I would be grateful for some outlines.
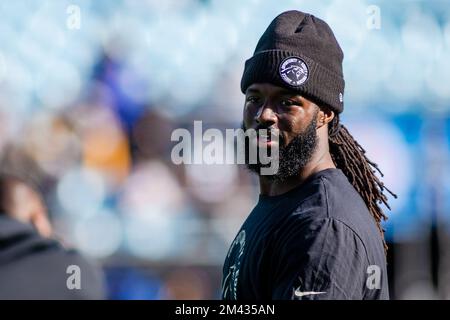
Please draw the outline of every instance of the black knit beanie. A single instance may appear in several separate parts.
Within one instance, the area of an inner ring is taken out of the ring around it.
[[[331,29],[326,22],[312,15],[298,11],[288,11],[281,14],[274,19],[259,40],[252,58],[246,61],[243,76],[241,82],[241,89],[244,94],[250,84],[267,82],[293,90],[312,100],[320,106],[327,106],[337,113],[343,112],[343,97],[345,84],[342,69],[343,53]]]

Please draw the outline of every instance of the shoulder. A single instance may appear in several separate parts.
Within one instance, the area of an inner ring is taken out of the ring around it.
[[[292,219],[298,222],[304,220],[308,221],[312,218],[317,219],[323,219],[328,218],[340,221],[353,229],[357,229],[353,224],[363,222],[362,220],[368,220],[372,219],[365,203],[359,194],[350,183],[341,170],[337,169],[327,169],[317,174],[302,188],[296,193],[289,196],[294,204],[293,209],[288,218],[290,223]]]
[[[369,211],[367,206],[361,196],[355,189],[344,174],[340,169],[329,169],[323,171],[311,182],[295,208],[288,219],[289,224],[294,223],[298,225],[304,222],[308,222],[319,219],[331,219],[339,222],[344,225],[353,232],[365,242],[371,239],[380,240],[379,232],[375,221]]]
[[[299,198],[300,200],[293,211],[284,220],[277,231],[275,240],[278,246],[308,246],[320,244],[324,249],[337,250],[340,245],[357,251],[357,255],[371,262],[383,260],[384,252],[382,238],[375,221],[361,197],[340,169],[330,169],[316,176],[302,192]],[[343,254],[353,254],[349,251],[339,250]]]
[[[325,288],[329,285],[342,293],[342,297],[359,297],[365,294],[360,292],[359,288],[363,288],[366,279],[368,266],[377,265],[381,267],[383,274],[386,274],[385,265],[385,257],[382,239],[375,222],[362,199],[340,170],[329,170],[324,174],[317,175],[297,196],[299,200],[291,213],[285,217],[274,235],[274,251],[276,263],[274,274],[279,278],[289,274],[290,279],[300,277],[304,284],[308,282],[308,288]],[[317,291],[326,291],[331,289]]]

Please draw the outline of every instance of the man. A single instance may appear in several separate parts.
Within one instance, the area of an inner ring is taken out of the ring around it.
[[[260,170],[264,165],[260,163],[247,165],[259,175],[260,191],[259,201],[246,220],[231,246],[224,264],[222,286],[222,299],[389,299],[386,267],[384,235],[380,223],[385,217],[379,205],[380,201],[387,205],[384,185],[375,174],[376,165],[368,160],[363,149],[339,121],[339,115],[343,110],[344,82],[342,68],[343,53],[330,28],[325,22],[312,15],[296,11],[288,11],[275,18],[261,37],[252,58],[247,60],[240,87],[245,96],[243,129],[269,129],[279,137],[279,141],[267,139],[267,135],[257,135],[257,146],[269,149],[279,149],[279,169],[274,175],[261,175]]]
[[[25,182],[16,177],[8,175],[0,175],[0,299],[100,299],[104,298],[102,274],[77,252],[63,248],[57,241],[51,239],[52,229],[47,216],[46,208],[38,191]],[[79,279],[78,285],[76,279],[68,279],[78,271]]]

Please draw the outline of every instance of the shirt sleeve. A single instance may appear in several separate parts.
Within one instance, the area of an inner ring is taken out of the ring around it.
[[[362,299],[368,267],[366,251],[362,242],[355,232],[342,222],[331,218],[323,218],[301,223],[292,223],[280,239],[278,262],[275,269],[272,290],[272,298],[286,300],[308,300],[331,299],[345,300],[350,299]]]

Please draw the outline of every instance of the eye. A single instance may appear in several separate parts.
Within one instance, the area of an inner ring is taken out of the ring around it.
[[[282,101],[281,99],[281,105],[284,107],[288,107],[294,105],[298,105],[300,104],[292,100],[287,99],[283,99]]]
[[[256,96],[250,96],[246,97],[246,102],[255,103],[257,103],[259,100],[260,99]]]

